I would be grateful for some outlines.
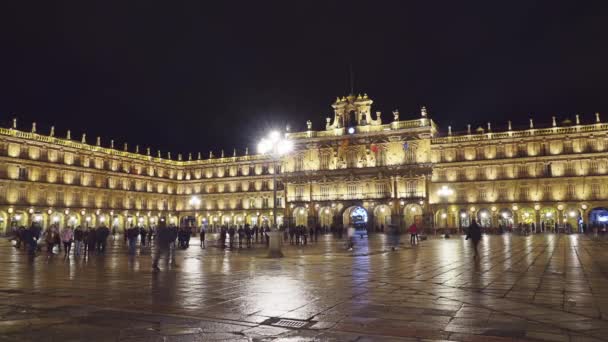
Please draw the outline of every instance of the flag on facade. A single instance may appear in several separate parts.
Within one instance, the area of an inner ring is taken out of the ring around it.
[[[370,149],[371,151],[375,153],[378,152],[378,146],[374,144],[371,144]]]
[[[408,142],[404,142],[403,147],[406,151],[409,147],[409,146]]]

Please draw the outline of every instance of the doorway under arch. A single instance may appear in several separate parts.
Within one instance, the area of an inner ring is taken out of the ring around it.
[[[378,228],[382,226],[387,227],[391,224],[391,208],[387,205],[383,204],[375,207],[374,212],[374,221],[375,229],[380,229]]]
[[[352,225],[356,228],[364,228],[367,226],[368,218],[368,214],[366,209],[360,206],[352,206],[344,210],[343,217],[343,222],[344,226],[348,226]]]
[[[589,223],[593,226],[607,226],[608,224],[608,208],[602,207],[598,207],[591,209],[589,212]]]

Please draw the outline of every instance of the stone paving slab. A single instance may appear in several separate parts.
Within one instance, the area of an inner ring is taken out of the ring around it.
[[[151,249],[139,248],[137,256],[128,256],[121,238],[111,242],[107,254],[76,258],[43,253],[32,259],[0,239],[0,251],[0,341],[212,341],[216,340],[255,341],[607,341],[608,334],[608,242],[577,235],[548,235],[529,236],[485,236],[480,246],[482,257],[474,260],[468,242],[457,236],[447,240],[432,238],[415,247],[404,245],[396,252],[390,251],[383,235],[357,240],[355,252],[344,251],[344,242],[325,236],[310,246],[285,246],[286,258],[279,260],[266,258],[263,244],[249,250],[225,250],[211,246],[201,250],[195,239],[190,249],[176,251],[177,265],[163,264],[161,273],[151,272]],[[276,325],[281,320],[293,320],[300,328],[294,329]]]

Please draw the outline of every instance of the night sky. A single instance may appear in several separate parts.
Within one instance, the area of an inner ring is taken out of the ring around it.
[[[315,129],[322,129],[336,97],[349,94],[349,64],[353,68],[355,93],[367,93],[375,101],[373,111],[382,111],[384,120],[390,120],[390,112],[398,107],[402,118],[418,117],[420,105],[427,105],[430,115],[444,131],[450,123],[456,131],[492,122],[494,127],[502,128],[510,118],[516,126],[526,126],[531,115],[538,126],[550,124],[553,114],[561,120],[580,112],[583,121],[591,122],[596,111],[608,122],[608,7],[601,2],[565,1],[492,1],[347,2],[327,1],[217,1],[220,5],[205,1],[149,1],[71,1],[7,1],[0,5],[0,122],[6,128],[13,116],[18,116],[21,129],[29,130],[32,121],[37,121],[39,133],[47,133],[52,124],[60,137],[70,128],[75,140],[85,131],[91,144],[99,134],[107,146],[111,137],[120,148],[125,140],[132,149],[136,145],[177,153],[218,151],[223,147],[231,155],[233,147],[255,146],[255,142],[272,127],[283,128],[289,123],[293,130],[302,130],[309,118]]]

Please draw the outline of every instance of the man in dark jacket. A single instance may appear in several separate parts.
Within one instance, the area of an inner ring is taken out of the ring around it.
[[[109,228],[104,225],[98,228],[97,229],[96,234],[96,238],[98,246],[98,250],[100,253],[104,253],[106,249],[106,246],[107,238],[110,234],[110,232]]]
[[[476,258],[478,254],[477,250],[479,242],[481,239],[482,233],[481,235],[481,230],[475,219],[473,219],[468,229],[466,237],[466,240],[471,239],[473,244],[474,252],[474,258]]]
[[[153,271],[160,271],[160,268],[158,267],[158,263],[162,255],[165,255],[166,261],[168,264],[169,258],[171,245],[175,240],[174,234],[171,229],[166,227],[164,220],[161,220],[156,230],[155,244],[156,246],[155,254],[153,260]]]

